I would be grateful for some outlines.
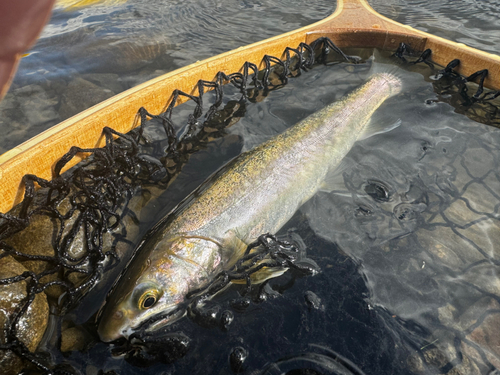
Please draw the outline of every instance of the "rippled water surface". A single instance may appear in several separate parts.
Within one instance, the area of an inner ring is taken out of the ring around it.
[[[420,30],[451,40],[462,43],[481,50],[496,54],[500,54],[500,29],[498,23],[500,8],[500,0],[444,0],[438,1],[416,0],[370,0],[370,5],[378,12],[398,22],[409,25]]]
[[[286,0],[253,2],[249,1],[144,1],[130,0],[114,6],[99,5],[72,11],[56,9],[50,22],[44,30],[39,41],[21,62],[17,76],[8,96],[0,106],[1,113],[0,128],[10,130],[0,141],[0,153],[30,138],[53,125],[117,93],[157,76],[202,59],[313,23],[332,13],[336,3],[327,1],[299,2]]]
[[[6,129],[0,143],[0,154],[59,122],[113,95],[147,80],[190,63],[318,21],[332,13],[336,5],[334,0],[296,1],[287,0],[267,1],[153,1],[145,2],[131,0],[71,10],[56,8],[52,18],[28,56],[22,59],[19,70],[11,90],[0,106],[0,128]],[[499,1],[417,1],[378,0],[369,2],[375,9],[384,15],[417,28],[497,54],[500,43],[500,32],[497,22],[500,6]]]

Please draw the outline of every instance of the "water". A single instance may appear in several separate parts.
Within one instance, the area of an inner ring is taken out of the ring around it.
[[[313,23],[333,12],[335,4],[327,2],[313,4],[284,1],[262,1],[257,3],[245,1],[151,1],[147,2],[132,0],[113,6],[98,5],[69,12],[56,8],[50,22],[44,30],[38,43],[32,48],[30,55],[22,59],[18,73],[9,94],[0,105],[0,128],[10,130],[0,141],[0,154],[59,122],[111,96],[157,76],[205,58]]]
[[[495,54],[500,54],[500,32],[495,23],[498,18],[498,13],[500,4],[499,0],[476,0],[456,1],[448,0],[436,2],[421,0],[406,1],[402,0],[377,0],[369,2],[376,11],[385,16],[398,22],[409,25],[417,29],[451,40],[462,43],[481,50]]]
[[[22,60],[11,90],[0,106],[0,129],[5,129],[0,145],[0,154],[25,141],[55,124],[111,96],[147,80],[193,62],[315,22],[332,13],[336,5],[334,0],[318,0],[305,3],[287,0],[271,1],[162,1],[144,2],[131,0],[126,2],[111,2],[112,5],[98,5],[71,11],[57,8],[37,43]],[[385,0],[369,2],[375,9],[384,15],[422,30],[476,47],[497,54],[500,36],[496,23],[500,1],[479,1],[467,0],[442,2]]]
[[[335,363],[353,363],[367,374],[445,373],[486,374],[499,367],[498,338],[499,296],[498,255],[494,245],[498,240],[499,162],[500,133],[497,129],[473,122],[439,99],[430,82],[417,73],[401,73],[408,83],[403,94],[385,103],[374,120],[394,124],[399,118],[402,124],[389,132],[365,139],[356,145],[346,159],[342,174],[337,175],[337,188],[331,193],[319,193],[283,229],[294,228],[308,246],[308,255],[322,267],[320,275],[305,278],[293,273],[272,281],[266,302],[254,302],[242,313],[231,307],[231,300],[239,297],[237,286],[216,298],[213,303],[235,313],[229,331],[201,327],[187,318],[170,327],[171,332],[182,332],[191,339],[188,354],[169,366],[147,358],[152,367],[144,369],[112,355],[110,346],[92,342],[85,352],[74,351],[63,357],[54,349],[54,354],[88,375],[113,370],[120,374],[189,373],[231,374],[230,356],[238,346],[249,354],[243,365],[247,374],[291,372],[296,366],[330,374]],[[298,4],[201,4],[187,1],[160,5],[169,12],[164,14],[152,5],[138,10],[132,1],[112,9],[95,7],[72,13],[57,12],[31,56],[24,59],[12,93],[3,104],[4,121],[9,115],[9,129],[14,129],[0,146],[8,148],[71,113],[69,89],[86,85],[95,96],[112,94],[176,67],[284,31],[275,18],[264,19],[263,14],[280,14],[280,20],[292,29],[321,18],[333,4],[307,4],[302,10]],[[228,130],[229,134],[189,163],[169,194],[150,208],[159,217],[205,178],[196,173],[202,169],[207,175],[232,156],[276,134],[363,83],[369,73],[369,66],[316,67],[260,102],[247,105],[244,118]],[[450,7],[413,3],[408,13],[405,4],[373,4],[382,13],[433,33],[451,33],[448,20],[465,23],[447,37],[470,38],[482,49],[494,47],[493,21],[478,12],[486,3],[450,3]],[[146,48],[131,49],[141,57],[132,65],[126,53],[119,63],[124,69],[116,72],[103,51],[94,67],[77,54],[99,45],[104,37],[104,51],[121,41],[136,46],[136,40],[156,41]],[[84,307],[65,318],[82,325],[100,306],[102,294],[85,299]],[[462,15],[462,4],[469,5],[471,22],[454,20]],[[245,32],[235,37],[236,24],[247,22]],[[432,21],[422,17],[420,12],[433,14]],[[263,22],[265,30],[254,27],[257,21]],[[489,30],[488,38],[475,29]],[[253,18],[239,11],[255,12]],[[156,56],[151,61],[143,58],[149,54]],[[69,64],[71,54],[78,56]],[[144,22],[156,26],[144,28]],[[92,335],[95,328],[87,326]]]

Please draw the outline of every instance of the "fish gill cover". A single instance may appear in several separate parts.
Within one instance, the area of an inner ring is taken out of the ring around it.
[[[4,287],[21,286],[5,293],[18,299],[3,307],[2,365],[16,372],[28,364],[27,371],[51,373],[79,373],[86,370],[71,366],[79,359],[65,360],[58,350],[92,350],[88,347],[99,347],[92,322],[77,328],[57,317],[69,314],[81,299],[91,291],[102,299],[107,284],[115,277],[121,264],[129,257],[139,235],[139,222],[155,219],[138,213],[142,207],[162,194],[172,184],[191,157],[198,151],[211,146],[245,115],[246,107],[265,98],[270,92],[286,85],[290,77],[295,77],[319,64],[359,63],[358,59],[346,55],[324,37],[309,45],[302,44],[296,49],[286,49],[283,60],[270,56],[263,58],[266,68],[260,73],[255,65],[246,63],[241,73],[219,74],[214,82],[199,81],[197,97],[175,90],[164,114],[152,115],[142,108],[138,112],[140,126],[128,134],[120,134],[108,128],[103,129],[107,145],[101,149],[84,150],[74,147],[56,164],[54,180],[48,181],[27,174],[23,180],[26,190],[24,201],[9,214],[0,214],[0,269],[3,273],[0,284]],[[335,362],[344,373],[380,373],[380,369],[398,368],[386,351],[400,340],[406,341],[402,348],[415,347],[415,354],[403,349],[396,357],[405,359],[403,368],[420,374],[437,367],[445,373],[465,365],[463,342],[473,347],[480,359],[485,367],[491,370],[495,366],[490,353],[466,335],[478,325],[467,327],[464,332],[451,329],[437,320],[434,325],[452,334],[456,354],[449,356],[450,348],[439,346],[429,328],[411,320],[393,317],[389,308],[371,306],[378,314],[377,319],[368,309],[357,316],[368,343],[361,343],[357,337],[339,339],[348,350],[342,355],[321,344],[304,345],[303,351],[286,359],[278,347],[283,344],[264,326],[261,333],[269,343],[255,346],[274,355],[262,373],[290,373],[304,369],[324,373]],[[249,249],[260,248],[237,263],[234,269],[219,275],[209,287],[194,293],[187,308],[189,317],[200,326],[221,328],[207,334],[227,341],[232,349],[227,363],[217,364],[235,373],[242,372],[249,366],[247,349],[232,335],[224,335],[234,320],[234,314],[290,288],[302,274],[314,272],[315,263],[306,258],[303,237],[311,238],[311,229],[292,219],[295,226],[286,239],[265,233]],[[434,85],[442,101],[461,102],[457,110],[491,125],[499,125],[498,106],[493,103],[500,92],[483,92],[484,70],[464,79],[452,71],[459,64],[455,59],[445,68],[435,72]],[[114,354],[124,354],[128,362],[141,367],[159,362],[173,363],[187,354],[194,330],[185,326],[183,332],[137,333],[121,346],[114,346]],[[434,210],[428,222],[451,207],[458,200],[482,217],[460,224],[448,219],[438,224],[428,224],[427,229],[449,228],[455,233],[488,219],[497,220],[498,203],[492,214],[474,210],[466,197],[467,189],[459,190],[449,187],[453,194],[452,200],[431,204],[423,198],[397,206],[397,219],[406,231],[396,233],[385,245],[395,247],[401,246],[400,241],[413,241],[412,232],[414,224],[423,220],[421,213],[431,206]],[[364,300],[369,294],[355,260],[369,261],[358,253],[350,253],[343,247],[345,240],[335,237],[328,247],[337,277],[344,274],[354,280],[330,292],[338,297],[363,292],[338,310],[328,312],[336,315],[336,323],[349,325],[350,310],[367,306]],[[345,182],[351,198],[359,196],[360,189],[377,202],[390,201],[395,193],[379,179],[365,180],[354,166]],[[252,288],[249,276],[263,265],[254,266],[266,256],[267,266],[280,265],[297,269],[298,273]],[[324,301],[312,291],[307,291],[303,302],[283,301],[282,315],[291,319],[275,332],[296,323],[296,317],[286,315],[285,311],[300,310],[302,305],[311,311],[325,311]],[[173,119],[173,108],[180,95],[190,97],[194,108],[181,132]],[[361,201],[353,216],[354,220],[364,217],[374,234],[383,226],[370,219],[385,213]],[[207,302],[205,297],[216,293],[234,279],[245,279],[248,283],[217,302]],[[495,257],[481,250],[481,245],[467,239],[483,256],[461,272],[487,264],[499,265]],[[90,152],[93,157],[61,176],[62,167],[79,152]],[[480,177],[468,170],[471,182],[488,190],[498,202],[500,198],[489,188],[486,178],[499,175],[494,171]],[[319,237],[312,240],[307,246],[326,247],[323,238],[331,237],[331,230],[324,230],[321,224],[311,223]],[[239,93],[239,99],[224,101],[224,91],[231,90],[228,81]],[[72,331],[86,345],[68,344],[70,335],[63,334]],[[427,51],[408,65],[422,62],[431,65]],[[366,350],[367,344],[371,351],[364,360],[353,352],[357,349]],[[411,53],[405,45],[395,55],[403,60]],[[479,295],[498,301],[498,294],[478,290]],[[207,98],[205,88],[213,89],[208,110],[204,113]],[[479,82],[471,96],[469,82],[478,78]],[[319,321],[317,327],[307,326],[302,329],[316,331],[325,325]],[[388,338],[376,339],[386,325]],[[46,326],[62,334],[44,334]],[[333,211],[336,206],[323,205],[321,209]],[[495,314],[494,303],[490,301],[490,311]],[[113,366],[100,370],[112,371]]]

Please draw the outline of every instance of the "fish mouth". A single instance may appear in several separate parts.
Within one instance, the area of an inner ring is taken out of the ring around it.
[[[136,331],[142,331],[147,334],[157,331],[177,321],[186,315],[186,308],[176,308],[168,312],[164,313],[160,313],[152,317],[143,323],[138,327]]]
[[[169,312],[160,312],[146,320],[135,325],[133,324],[132,320],[126,318],[125,314],[121,310],[117,310],[110,318],[99,321],[97,331],[101,340],[102,341],[107,343],[119,340],[123,338],[127,340],[133,337],[138,337],[155,332],[182,318],[186,313],[186,309],[177,308]]]
[[[107,319],[99,319],[98,323],[98,327],[97,331],[101,341],[106,342],[111,342],[126,337],[125,333],[126,329],[130,322],[125,316],[122,310],[118,310],[113,313],[113,315]]]
[[[125,336],[120,333],[114,335],[107,332],[100,331],[98,330],[99,337],[102,342],[108,343],[116,341],[120,339],[125,338]]]

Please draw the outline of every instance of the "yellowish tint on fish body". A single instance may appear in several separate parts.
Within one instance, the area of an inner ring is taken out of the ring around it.
[[[279,135],[234,159],[213,176],[174,210],[171,216],[158,224],[150,235],[140,244],[135,256],[124,274],[120,277],[101,312],[98,331],[102,341],[111,341],[130,334],[133,330],[153,317],[161,316],[161,323],[151,324],[154,328],[172,321],[182,315],[177,313],[170,317],[164,315],[176,312],[177,305],[184,301],[186,294],[207,284],[216,274],[233,266],[246,249],[247,245],[266,232],[275,233],[290,219],[297,209],[323,187],[328,173],[332,173],[363,132],[373,113],[387,98],[401,92],[401,81],[389,73],[376,74],[365,84],[340,101],[325,107]],[[268,271],[261,277],[254,275],[253,281],[263,281],[270,276]]]

